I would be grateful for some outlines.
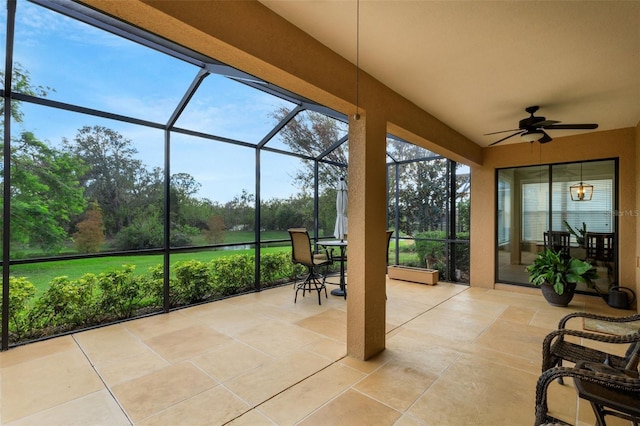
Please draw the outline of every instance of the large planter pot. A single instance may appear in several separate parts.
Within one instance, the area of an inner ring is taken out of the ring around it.
[[[571,301],[574,295],[575,289],[575,284],[570,284],[565,286],[565,290],[562,295],[558,295],[555,291],[552,285],[545,283],[541,285],[542,294],[550,305],[555,306],[562,307],[566,307]]]

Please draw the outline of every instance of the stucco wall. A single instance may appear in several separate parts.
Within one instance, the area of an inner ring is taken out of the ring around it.
[[[640,235],[640,221],[639,217],[636,217],[636,238],[634,248],[635,246],[635,257],[634,262],[635,270],[636,294],[640,296],[640,242],[637,236]],[[636,171],[640,172],[640,155],[637,154],[640,153],[640,122],[637,123],[635,134],[636,155],[635,159],[636,163]],[[637,172],[635,177],[636,187],[636,211],[640,212],[640,178]],[[636,310],[640,313],[640,303],[636,302]]]
[[[619,203],[618,210],[623,213],[619,216],[619,280],[621,285],[637,288],[637,278],[636,258],[639,246],[636,240],[637,229],[638,191],[636,171],[639,166],[636,156],[636,147],[640,142],[636,127],[609,131],[592,132],[577,136],[555,137],[552,142],[546,144],[532,143],[521,143],[485,148],[483,165],[471,167],[471,198],[472,202],[471,217],[471,286],[493,288],[495,284],[495,181],[497,168],[615,158],[619,160]]]

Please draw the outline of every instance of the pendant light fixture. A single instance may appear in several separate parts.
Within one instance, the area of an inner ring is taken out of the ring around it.
[[[582,161],[580,164],[580,182],[569,187],[571,199],[573,201],[589,201],[592,199],[594,188],[594,186],[590,184],[584,183],[582,179]]]

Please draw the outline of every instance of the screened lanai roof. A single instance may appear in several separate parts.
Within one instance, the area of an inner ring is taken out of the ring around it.
[[[30,74],[31,81],[46,91],[46,95],[26,91],[14,80],[13,91],[22,94],[15,97],[38,104],[51,103],[68,110],[174,132],[284,153],[345,166],[348,159],[347,116],[337,112],[210,58],[73,2],[61,0],[33,0],[41,8],[24,1],[17,2],[16,21],[16,44],[12,53],[14,62]],[[297,149],[283,139],[283,130],[289,130],[300,122],[311,122],[317,113],[331,123],[332,134],[322,138],[301,138],[305,146]],[[389,136],[388,162],[402,162],[437,157],[434,153]],[[69,136],[69,129],[63,127],[64,120],[48,120],[45,139],[60,140]],[[24,113],[38,116],[38,107],[27,107]]]

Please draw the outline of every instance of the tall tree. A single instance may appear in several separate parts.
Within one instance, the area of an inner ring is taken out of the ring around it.
[[[13,130],[11,140],[11,168],[9,172],[11,177],[11,242],[22,243],[32,247],[39,247],[49,253],[58,252],[69,238],[71,218],[84,210],[83,189],[79,183],[78,176],[84,173],[85,169],[80,159],[71,154],[63,152],[38,139],[34,132]],[[51,88],[32,84],[29,73],[16,63],[12,77],[12,90],[34,96],[46,97]],[[11,117],[18,125],[24,121],[19,101],[11,100]],[[4,103],[0,107],[2,131],[4,129]],[[0,170],[4,177],[4,163],[0,163]],[[0,196],[0,207],[5,199]],[[0,149],[4,150],[4,146],[0,143]],[[0,73],[0,78],[4,79],[4,75]]]
[[[122,228],[130,223],[132,218],[131,204],[139,171],[144,169],[142,162],[134,157],[137,152],[131,141],[116,131],[102,126],[83,126],[78,132],[72,142],[65,138],[63,142],[67,151],[80,157],[90,167],[81,178],[81,182],[86,188],[86,197],[97,201],[102,210],[107,236],[113,236]]]
[[[419,232],[443,228],[448,206],[448,181],[449,183],[447,160],[436,156],[423,148],[407,143],[394,140],[388,140],[387,149],[391,157],[401,163],[398,186],[399,190],[398,199],[399,197],[400,230],[408,235],[414,235]],[[392,191],[395,187],[395,174],[391,174],[390,178]]]
[[[98,252],[102,243],[104,242],[105,238],[101,210],[96,202],[93,202],[90,206],[86,213],[85,219],[76,225],[77,231],[74,235],[74,242],[78,251],[85,253],[91,253]]]
[[[69,236],[69,227],[72,217],[81,213],[84,209],[83,189],[77,177],[84,171],[81,161],[69,153],[61,152],[40,141],[30,132],[22,132],[18,139],[12,141],[11,164],[12,191],[11,196],[11,233],[13,241],[39,247],[47,252],[54,253],[59,251]]]
[[[202,228],[207,218],[206,216],[200,217],[194,217],[194,212],[199,212],[197,206],[201,203],[195,196],[201,187],[201,184],[196,181],[190,174],[184,173],[178,173],[171,176],[170,183],[170,207],[171,221],[173,226],[181,226],[188,225]]]
[[[253,230],[255,215],[255,196],[247,191],[246,189],[243,189],[241,194],[236,196],[224,205],[223,220],[228,229],[235,230]]]
[[[46,97],[51,92],[55,92],[55,89],[47,86],[38,85],[34,85],[31,81],[29,72],[23,68],[20,63],[14,63],[14,66],[12,74],[12,86],[11,90],[23,94],[33,96]],[[12,98],[11,105],[11,117],[18,123],[23,123],[23,113],[20,109],[20,102]],[[4,101],[0,105],[0,120],[2,121],[2,125],[4,128]],[[0,71],[0,85],[4,88],[5,82],[4,73]]]
[[[278,133],[282,140],[294,153],[313,158],[324,152],[347,134],[348,130],[347,124],[329,117],[323,114],[311,111],[303,111],[290,120],[287,125]],[[334,190],[342,174],[336,172],[336,166],[323,162],[319,162],[319,189],[321,193],[327,190]],[[314,171],[313,160],[302,160],[306,167],[297,171],[295,179],[301,191],[308,195],[313,195]],[[347,165],[348,144],[342,144],[327,154],[323,159],[329,162]],[[279,121],[285,118],[290,111],[283,107],[273,112],[273,117]],[[345,168],[342,177],[347,173]]]

